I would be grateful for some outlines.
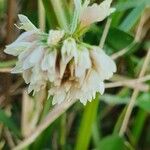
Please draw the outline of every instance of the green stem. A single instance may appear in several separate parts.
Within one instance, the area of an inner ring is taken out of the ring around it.
[[[75,145],[75,150],[87,150],[90,142],[90,140],[92,133],[92,127],[97,115],[98,108],[99,102],[99,96],[97,95],[95,100],[94,100],[90,103],[88,103],[85,107],[82,118],[81,123],[79,127],[77,138],[76,147]]]
[[[54,28],[58,27],[58,22],[56,18],[56,16],[54,12],[53,7],[50,2],[50,0],[42,0],[44,8],[45,8],[46,17],[48,22],[49,28]]]
[[[124,117],[126,110],[127,107],[125,107],[119,116],[114,128],[113,133],[114,134],[118,134],[119,131],[122,124],[122,121]]]
[[[16,61],[17,60],[9,60],[11,61],[7,61],[3,62],[5,61],[1,62],[0,63],[0,68],[2,68],[11,67],[15,65]]]
[[[39,24],[39,28],[43,31],[45,31],[45,26],[46,28],[45,24],[46,26],[45,21],[45,10],[43,6],[43,4],[41,0],[38,0],[38,10]]]
[[[51,3],[53,7],[56,17],[60,27],[66,30],[68,30],[68,24],[67,20],[63,7],[61,0],[50,0]]]

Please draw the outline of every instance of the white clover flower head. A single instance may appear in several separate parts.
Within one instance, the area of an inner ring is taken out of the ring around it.
[[[53,104],[59,104],[65,100],[79,99],[81,103],[85,104],[95,98],[97,92],[103,94],[105,89],[104,82],[107,79],[111,78],[114,72],[116,72],[116,66],[113,60],[100,48],[96,46],[89,45],[80,41],[79,38],[63,30],[50,30],[48,34],[43,32],[39,29],[35,27],[27,17],[23,15],[18,15],[21,22],[19,29],[25,30],[25,32],[20,35],[16,41],[6,47],[5,52],[14,56],[18,56],[18,61],[12,71],[12,73],[22,73],[24,79],[27,84],[29,84],[28,91],[29,93],[33,91],[34,93],[39,91],[44,88],[48,89],[49,96],[53,96]],[[105,0],[102,4],[98,5],[95,4],[91,6],[88,6],[88,1],[84,4],[83,8],[85,8],[81,11],[80,22],[86,26],[92,23],[103,20],[106,17],[114,10],[110,8],[111,0]],[[90,17],[85,13],[90,13]]]

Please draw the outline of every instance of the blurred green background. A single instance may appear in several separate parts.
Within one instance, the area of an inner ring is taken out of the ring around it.
[[[104,48],[107,54],[112,55],[116,62],[118,70],[116,74],[111,80],[112,83],[122,84],[119,86],[113,87],[108,80],[107,85],[113,88],[107,88],[105,94],[101,96],[99,94],[96,99],[84,106],[78,102],[71,107],[39,135],[37,139],[34,140],[32,144],[28,145],[24,150],[110,150],[122,150],[126,149],[133,150],[150,150],[150,92],[149,88],[150,84],[150,66],[146,71],[145,80],[136,85],[134,82],[130,83],[126,82],[128,80],[132,80],[137,78],[142,68],[145,57],[150,47],[150,0],[114,0],[112,6],[116,8],[116,11],[108,18],[111,20],[111,24],[105,43]],[[41,123],[48,113],[53,107],[51,104],[51,98],[47,100],[46,97],[46,91],[42,91],[33,97],[32,95],[28,96],[24,82],[20,75],[14,75],[10,74],[10,70],[15,64],[16,58],[5,54],[3,51],[6,45],[10,43],[16,39],[21,32],[13,25],[19,21],[17,15],[20,13],[25,15],[38,27],[47,32],[51,29],[64,28],[69,28],[72,18],[74,6],[73,0],[0,0],[0,149],[8,150],[12,149],[24,139],[30,136],[37,126]],[[139,93],[125,136],[121,137],[118,135],[125,112],[126,107],[130,100],[135,87],[139,89]],[[94,45],[98,45],[103,33],[107,19],[104,20],[104,21],[91,26],[89,30],[83,37],[83,41]],[[100,4],[101,0],[91,0],[91,4],[95,2]]]

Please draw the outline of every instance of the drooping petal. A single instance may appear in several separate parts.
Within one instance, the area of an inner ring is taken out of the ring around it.
[[[23,77],[25,81],[26,84],[30,83],[32,74],[32,70],[30,69],[23,71]]]
[[[23,66],[22,62],[18,61],[16,64],[16,65],[11,71],[11,73],[15,73],[14,74],[18,73],[22,73],[23,71]]]
[[[97,92],[100,92],[102,94],[104,93],[104,89],[105,89],[103,81],[100,79],[99,75],[95,70],[91,69],[88,74],[81,89],[81,92],[79,96],[80,101],[85,105],[88,102],[86,101],[90,101],[94,98],[95,98]]]
[[[20,35],[12,44],[6,46],[6,49],[3,51],[6,53],[14,56],[18,56],[22,51],[24,51],[29,48],[32,44],[31,42],[33,42],[37,40],[38,39],[38,35],[33,31],[27,31],[29,32],[25,32]]]
[[[116,65],[112,59],[107,55],[105,53],[101,48],[97,47],[93,47],[93,50],[90,51],[90,54],[93,61],[94,67],[98,72],[102,80],[108,79],[112,77],[113,73],[116,72]]]
[[[64,88],[62,87],[54,87],[50,89],[49,92],[49,96],[53,96],[53,100],[52,103],[53,105],[58,104],[59,104],[64,101],[66,97],[66,93]]]
[[[41,63],[42,70],[47,71],[50,67],[50,71],[53,67],[54,70],[56,62],[57,52],[58,51],[54,50],[48,53],[45,53],[45,55],[43,59],[42,64]]]
[[[19,54],[18,59],[18,60],[23,62],[34,50],[35,49],[37,48],[37,42],[34,42],[30,44],[28,49],[26,49]]]
[[[83,103],[85,106],[88,101],[90,101],[90,102],[94,99],[95,99],[97,91],[98,92],[102,94],[104,93],[104,88],[105,90],[104,84],[99,77],[98,73],[93,69],[92,69],[90,70],[89,70],[85,80],[84,81],[82,85],[78,85],[79,83],[72,84],[71,86],[72,86],[69,91],[67,97],[69,97],[69,99],[79,99],[81,103]]]
[[[14,43],[5,47],[7,48],[3,51],[6,53],[14,56],[18,56],[21,52],[29,48],[31,44],[28,42],[16,42]]]
[[[91,68],[91,62],[89,53],[88,49],[84,48],[86,47],[81,47],[78,52],[78,58],[75,70],[75,76],[80,78],[81,77],[84,75],[87,69]]]
[[[53,82],[57,79],[58,75],[56,69],[56,64],[57,54],[57,50],[54,50],[48,53],[49,54],[46,53],[42,61],[41,67],[43,71],[47,71],[48,73],[48,77],[51,83],[52,82]]]
[[[70,38],[66,39],[63,43],[63,45],[61,49],[61,55],[63,60],[70,61],[70,59],[74,58],[72,57],[76,58],[77,56],[77,47],[76,42],[73,38]],[[67,60],[65,59],[68,58]]]
[[[110,7],[112,0],[104,0],[100,5],[96,4],[91,5],[93,6],[88,6],[84,8],[83,9],[81,13],[80,19],[81,23],[81,26],[86,27],[84,26],[88,26],[93,23],[98,22],[103,20],[113,12],[116,10],[114,8],[110,8]]]
[[[73,38],[69,38],[65,40],[61,49],[61,54],[60,69],[60,77],[62,78],[65,71],[67,65],[73,57],[76,64],[77,62],[77,57],[78,55],[77,50],[77,46],[75,40]]]
[[[33,31],[27,31],[20,34],[20,36],[16,39],[17,40],[12,43],[13,44],[15,42],[31,42],[35,41],[39,39],[38,33],[36,31],[32,30]]]
[[[38,63],[37,65],[33,67],[32,72],[31,79],[30,80],[30,84],[28,90],[29,93],[33,90],[36,92],[40,91],[41,89],[45,88],[47,79],[46,76],[46,74],[45,73],[41,71],[40,66]]]
[[[24,61],[23,64],[23,68],[24,70],[28,69],[32,67],[40,62],[42,57],[43,57],[44,50],[43,47],[40,46],[35,49],[33,51]]]

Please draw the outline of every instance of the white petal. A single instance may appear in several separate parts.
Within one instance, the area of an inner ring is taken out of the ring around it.
[[[55,69],[56,60],[57,56],[57,54],[56,50],[55,50],[51,52],[47,54],[47,52],[45,55],[42,62],[41,66],[42,70],[46,71],[46,70],[50,69],[51,71],[52,68]]]
[[[61,49],[61,55],[60,70],[60,77],[62,78],[65,71],[67,65],[73,57],[76,64],[77,62],[77,57],[78,55],[77,50],[77,46],[75,40],[73,38],[69,38],[65,40]]]
[[[11,73],[15,73],[13,74],[18,73],[22,73],[23,71],[22,64],[23,63],[18,61],[16,64],[16,65],[11,71]]]
[[[54,105],[58,103],[59,105],[61,103],[65,100],[66,94],[63,90],[63,92],[58,93],[54,95],[52,103]]]
[[[20,35],[16,40],[17,41],[15,41],[11,44],[6,46],[5,53],[10,54],[14,56],[20,55],[21,52],[25,51],[30,47],[33,45],[33,41],[35,44],[35,41],[39,38],[37,34],[36,33],[32,31],[27,31],[29,32],[25,32]]]
[[[42,61],[41,68],[43,71],[47,71],[48,73],[48,77],[50,82],[54,82],[57,78],[58,76],[56,68],[56,64],[57,54],[57,50],[54,50],[52,51],[48,54],[46,53]]]
[[[47,79],[45,73],[41,71],[40,66],[38,63],[32,70],[32,72],[30,80],[30,84],[28,90],[30,93],[33,89],[35,93],[36,92],[37,92],[44,88],[45,88]]]
[[[28,93],[30,93],[34,90],[34,86],[33,85],[29,85],[28,88]]]
[[[91,68],[91,62],[89,52],[86,48],[82,47],[78,53],[78,58],[75,70],[75,73],[76,77],[82,77],[85,73],[87,69]]]
[[[95,68],[98,72],[102,80],[108,79],[112,77],[113,73],[116,72],[116,66],[114,62],[109,56],[105,54],[103,50],[98,47],[94,47],[93,50],[90,51],[91,58],[93,59],[93,63]]]
[[[39,62],[40,62],[40,61],[43,56],[44,51],[43,47],[39,46],[41,47],[39,47],[32,52],[30,56],[30,61],[29,59],[30,63],[35,64]]]
[[[60,62],[60,78],[62,78],[65,72],[67,65],[70,61],[72,58],[72,56],[66,56],[66,59],[61,59]]]
[[[79,99],[82,104],[83,102],[83,105],[86,105],[87,101],[91,101],[90,102],[94,99],[95,99],[96,95],[96,91],[97,92],[101,91],[99,89],[103,90],[104,92],[104,87],[102,82],[102,86],[100,81],[100,83],[96,82],[99,84],[97,84],[98,88],[97,89],[93,88],[95,89],[91,88],[90,90],[90,85],[88,85],[88,88],[84,89],[85,90],[81,89],[75,85],[73,86],[75,87],[71,87],[67,96],[67,98],[72,99]]]
[[[115,9],[111,8],[110,9],[110,5],[112,1],[113,0],[107,0],[103,1],[100,5],[94,4],[91,6],[89,6],[85,8],[84,7],[80,17],[81,25],[84,26],[88,26],[93,23],[98,22],[103,20],[112,13]]]
[[[21,27],[19,27],[19,29],[23,29],[27,31],[34,30],[38,32],[38,30],[32,23],[25,15],[20,14],[18,15],[20,22],[21,20]]]
[[[14,42],[16,43],[12,43],[12,44],[5,47],[7,48],[3,51],[6,53],[14,56],[18,56],[21,52],[29,48],[31,44],[28,42]]]
[[[85,105],[88,102],[86,101],[90,101],[95,98],[96,94],[96,92],[100,92],[102,95],[104,92],[104,84],[101,80],[98,74],[95,70],[91,69],[87,75],[87,76],[81,88],[81,92],[79,93],[78,94],[78,100],[79,98],[81,102]]]
[[[32,31],[23,32],[18,38],[17,38],[15,42],[33,42],[33,41],[37,40],[38,36],[38,32],[37,34],[34,30]]]
[[[62,87],[54,87],[50,89],[49,92],[49,96],[53,96],[53,100],[52,103],[53,105],[58,104],[59,104],[64,101],[66,97],[66,93],[64,88]]]
[[[48,37],[48,41],[47,41],[49,45],[55,45],[63,38],[64,34],[65,34],[63,30],[50,30],[49,33]]]
[[[65,40],[62,47],[61,52],[62,58],[65,60],[67,56],[69,57],[70,56],[76,58],[77,56],[77,46],[75,40],[73,38],[69,38]]]
[[[30,83],[31,79],[32,72],[31,69],[29,69],[24,71],[23,72],[23,77],[25,81],[26,84]]]
[[[37,44],[38,43],[35,42],[31,43],[31,46],[30,44],[28,49],[26,49],[20,53],[18,57],[19,61],[23,61],[33,52],[36,47],[37,49]]]
[[[48,57],[49,58],[47,54],[46,53],[43,59],[41,64],[41,68],[43,71],[47,71],[49,67],[48,61]]]
[[[35,49],[34,50],[24,61],[23,64],[23,68],[24,70],[28,69],[32,67],[36,64],[40,62],[42,57],[43,57],[44,49],[41,47],[39,47]]]

